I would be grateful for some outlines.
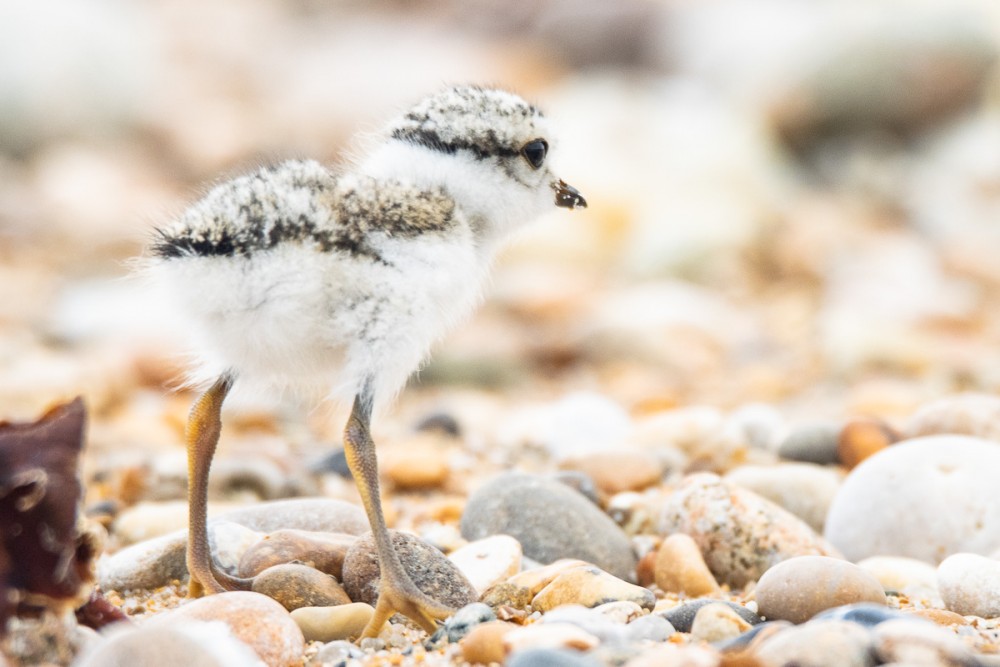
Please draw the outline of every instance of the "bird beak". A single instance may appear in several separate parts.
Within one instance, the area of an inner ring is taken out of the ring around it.
[[[551,186],[555,193],[555,205],[559,207],[564,207],[572,210],[577,207],[586,208],[588,203],[578,190],[561,180],[552,182]]]

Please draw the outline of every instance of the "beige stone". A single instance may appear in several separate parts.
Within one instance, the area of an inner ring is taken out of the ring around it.
[[[705,562],[700,549],[691,536],[681,533],[677,533],[667,537],[657,551],[654,568],[654,576],[657,586],[665,592],[686,594],[693,597],[708,595],[717,595],[722,591]]]

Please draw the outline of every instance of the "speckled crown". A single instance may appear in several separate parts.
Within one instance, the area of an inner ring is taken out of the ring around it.
[[[426,98],[391,125],[391,136],[395,139],[406,141],[450,154],[465,149],[481,159],[517,155],[524,142],[539,135],[534,122],[543,116],[538,109],[518,96],[506,91],[475,86],[457,86]]]

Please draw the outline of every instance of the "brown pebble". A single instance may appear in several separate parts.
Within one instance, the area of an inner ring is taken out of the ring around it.
[[[478,593],[458,568],[440,551],[412,535],[390,530],[392,542],[399,560],[417,587],[433,599],[453,608],[458,609],[479,599]],[[369,533],[358,539],[348,552],[344,561],[343,587],[354,602],[363,602],[375,606],[379,595],[380,571],[373,535]]]
[[[946,609],[927,608],[923,609],[910,609],[904,610],[904,612],[930,620],[937,624],[946,626],[957,625],[962,626],[969,625],[969,621],[961,615],[955,612]]]
[[[637,581],[640,586],[649,587],[655,583],[655,565],[658,555],[658,550],[651,550],[644,555],[637,563]]]
[[[330,533],[289,529],[282,529],[271,533],[248,548],[240,560],[239,569],[240,576],[249,578],[257,575],[264,570],[275,565],[294,562],[302,563],[339,579],[342,575],[343,562],[348,549],[357,540],[358,536],[339,533]]]
[[[663,473],[663,466],[660,460],[649,452],[639,451],[620,451],[616,452],[601,452],[574,457],[566,460],[559,466],[565,470],[579,471],[588,475],[602,492],[611,495],[622,492],[641,490],[659,483]]]
[[[282,564],[267,568],[253,579],[252,590],[272,598],[290,611],[303,607],[322,607],[349,604],[351,600],[337,581],[329,575],[303,564]]]
[[[435,444],[437,438],[425,436],[415,438],[413,442],[408,442],[404,446],[391,449],[382,457],[383,461],[380,467],[386,479],[397,489],[419,489],[439,487],[444,484],[450,473],[446,450]]]
[[[657,585],[665,592],[682,593],[695,597],[706,595],[718,595],[721,591],[719,585],[710,571],[697,544],[689,535],[682,533],[675,533],[664,540],[657,552],[654,569],[654,576]]]
[[[870,456],[896,442],[899,438],[898,434],[890,427],[881,421],[868,419],[859,419],[847,423],[841,431],[837,449],[839,461],[848,468],[853,468]]]
[[[471,630],[468,635],[460,641],[462,656],[465,661],[476,664],[503,663],[506,657],[506,652],[503,639],[505,635],[519,626],[502,621],[493,621],[478,625]]]

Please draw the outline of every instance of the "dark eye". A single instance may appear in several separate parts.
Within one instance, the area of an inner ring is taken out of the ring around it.
[[[548,143],[543,139],[537,139],[529,142],[523,147],[521,152],[534,169],[539,169],[543,165],[548,149]]]

